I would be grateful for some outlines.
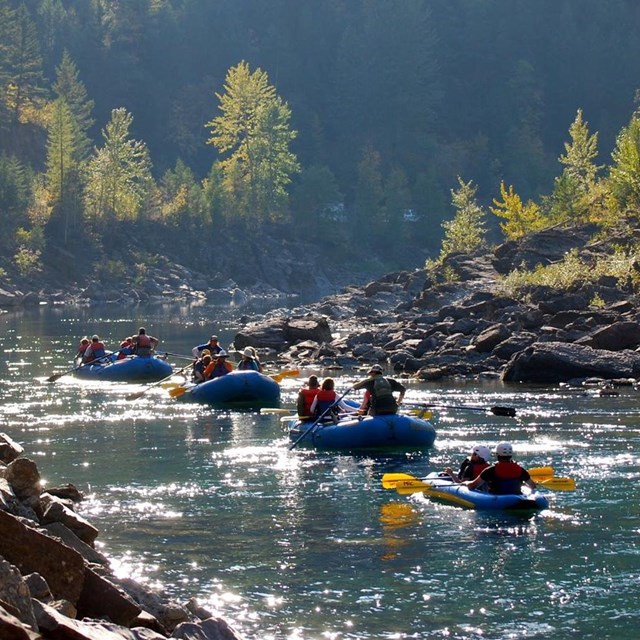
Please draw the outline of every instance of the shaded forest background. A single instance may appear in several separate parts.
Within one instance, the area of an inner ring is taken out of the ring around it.
[[[0,0],[0,283],[15,273],[34,282],[48,274],[60,278],[142,277],[161,255],[208,274],[244,281],[269,277],[253,254],[261,251],[302,261],[311,257],[338,272],[357,268],[371,274],[418,265],[437,255],[452,219],[472,203],[480,209],[489,207],[512,223],[532,200],[540,203],[532,217],[552,223],[579,215],[577,184],[567,185],[569,162],[558,162],[570,138],[572,124],[585,122],[598,138],[584,155],[591,164],[589,180],[609,176],[607,165],[620,168],[621,137],[629,143],[636,117],[635,93],[640,83],[640,4],[631,0],[268,0]],[[271,106],[268,143],[261,149],[270,169],[252,184],[251,198],[245,197],[246,164],[229,165],[230,150],[212,143],[212,124],[220,115],[221,100],[243,69],[234,84],[264,97]],[[631,175],[627,190],[589,191],[601,203],[611,195],[617,201],[600,206],[611,215],[627,216],[636,194]],[[499,240],[506,230],[494,219],[488,221],[488,235]],[[283,161],[284,148],[291,154],[277,181],[270,170]]]

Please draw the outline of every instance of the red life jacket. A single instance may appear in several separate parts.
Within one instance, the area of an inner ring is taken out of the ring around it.
[[[317,394],[316,399],[317,397],[315,412],[317,416],[322,414],[330,407],[336,402],[337,396],[335,390],[324,390],[320,389]]]
[[[139,334],[135,340],[135,352],[137,355],[146,356],[151,355],[151,350],[152,344],[150,339],[148,335],[144,334]]]
[[[499,461],[494,465],[495,473],[495,486],[491,488],[494,493],[503,494],[521,494],[523,467],[512,461]]]
[[[470,463],[465,470],[465,475],[470,479],[475,479],[482,471],[490,466],[488,462],[482,462],[480,463]]]
[[[92,342],[90,346],[91,350],[89,356],[86,360],[86,362],[92,362],[97,359],[103,358],[106,354],[104,344],[101,342]],[[86,356],[86,349],[85,351],[85,358]]]
[[[300,395],[302,395],[304,400],[304,412],[299,415],[310,416],[310,412],[313,401],[320,390],[317,388],[310,389],[305,387],[300,390]]]

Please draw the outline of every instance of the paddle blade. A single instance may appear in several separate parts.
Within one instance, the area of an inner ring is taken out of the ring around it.
[[[556,491],[574,491],[576,488],[576,483],[574,479],[566,477],[554,477],[538,481],[534,480],[538,486],[541,486],[548,489]]]
[[[395,489],[399,482],[414,481],[420,481],[416,477],[409,474],[403,473],[385,473],[382,478],[382,484],[383,488],[388,489]]]
[[[56,381],[63,376],[66,375],[66,372],[58,374],[56,374],[52,375],[47,378],[47,382],[54,382]]]
[[[176,387],[176,388],[169,390],[169,394],[172,398],[176,398],[181,396],[189,390],[187,387]]]
[[[516,417],[516,411],[514,407],[496,406],[490,408],[491,413],[495,415],[499,416]]]
[[[550,466],[540,467],[532,468],[528,469],[529,474],[534,480],[537,478],[549,478],[553,477],[554,473],[554,468]]]
[[[125,399],[129,401],[135,400],[143,396],[145,392],[144,390],[142,391],[126,395]]]
[[[284,370],[276,374],[269,376],[274,380],[279,383],[286,377],[297,377],[300,373],[300,369],[293,369],[289,370]]]

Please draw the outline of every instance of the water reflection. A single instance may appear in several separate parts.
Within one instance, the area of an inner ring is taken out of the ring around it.
[[[98,540],[120,572],[160,587],[164,594],[183,600],[194,597],[231,621],[246,637],[315,639],[320,637],[361,638],[594,638],[626,637],[638,617],[635,599],[640,554],[636,544],[640,519],[633,507],[640,501],[637,453],[640,447],[637,390],[625,387],[618,397],[601,398],[583,390],[447,383],[443,384],[408,382],[407,400],[455,406],[514,406],[518,412],[515,420],[485,412],[440,408],[435,415],[438,437],[433,450],[421,454],[389,456],[350,456],[290,449],[278,416],[218,410],[173,400],[162,386],[131,402],[125,397],[145,386],[83,382],[69,376],[48,384],[45,377],[67,368],[78,337],[95,330],[113,342],[143,322],[173,354],[187,354],[214,330],[227,345],[233,338],[235,310],[171,306],[130,309],[42,309],[0,316],[0,425],[37,462],[49,485],[73,482],[88,496],[79,509],[101,530]],[[403,472],[418,476],[458,463],[474,443],[492,444],[509,438],[526,467],[551,465],[557,474],[577,479],[577,491],[550,493],[551,509],[527,519],[464,510],[416,496],[403,497],[380,487],[383,473]],[[282,382],[283,405],[293,407],[297,391],[309,370]],[[347,371],[337,377],[339,388],[346,388],[355,377]]]

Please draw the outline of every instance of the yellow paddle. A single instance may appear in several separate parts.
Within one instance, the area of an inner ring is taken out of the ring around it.
[[[276,374],[265,374],[270,376],[274,380],[279,383],[286,377],[297,377],[300,373],[300,369],[288,369],[280,372]]]
[[[382,486],[386,489],[395,489],[398,493],[403,494],[417,492],[434,489],[431,486],[412,475],[403,473],[388,473],[383,475],[382,480]],[[574,479],[566,477],[543,477],[532,475],[532,478],[536,484],[545,488],[558,491],[574,491],[577,487]]]

